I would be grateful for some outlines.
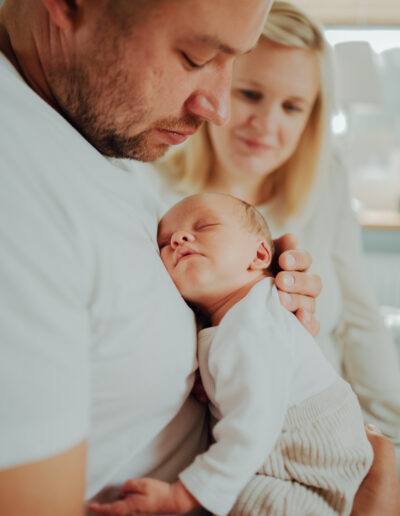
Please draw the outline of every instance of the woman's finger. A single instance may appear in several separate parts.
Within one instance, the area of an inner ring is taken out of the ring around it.
[[[314,314],[315,308],[315,299],[320,293],[322,289],[322,282],[320,277],[316,275],[293,271],[293,272],[282,271],[278,273],[275,279],[275,283],[278,289],[287,293],[294,294],[307,297],[314,301],[314,309],[310,311]],[[303,308],[307,310],[310,309],[310,302],[308,299],[303,301],[305,304],[299,301],[299,305],[295,305],[293,309]]]

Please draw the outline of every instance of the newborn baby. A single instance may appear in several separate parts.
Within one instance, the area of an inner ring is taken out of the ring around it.
[[[99,514],[183,514],[201,506],[214,514],[287,516],[316,515],[350,515],[354,496],[372,462],[372,450],[366,437],[360,409],[356,397],[347,383],[341,379],[325,359],[313,339],[290,312],[281,306],[270,269],[273,252],[272,239],[266,222],[254,207],[231,196],[218,194],[200,194],[184,199],[169,210],[159,223],[158,240],[161,258],[173,281],[185,300],[209,320],[209,325],[198,333],[198,362],[203,385],[208,396],[213,422],[213,444],[179,475],[179,480],[171,484],[154,479],[132,479],[125,484],[121,500],[108,504],[93,503],[88,508]]]

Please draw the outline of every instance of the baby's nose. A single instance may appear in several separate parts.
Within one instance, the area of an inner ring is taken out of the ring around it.
[[[172,235],[171,239],[171,243],[172,247],[176,247],[186,242],[194,241],[194,237],[189,232],[183,231],[177,231]]]

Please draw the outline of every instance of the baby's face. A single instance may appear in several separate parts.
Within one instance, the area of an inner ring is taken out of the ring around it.
[[[217,296],[230,294],[233,290],[242,286],[249,281],[250,273],[249,268],[257,253],[260,237],[251,233],[246,229],[244,221],[244,211],[231,197],[215,194],[202,194],[187,198],[173,207],[160,221],[158,233],[158,242],[161,258],[171,277],[184,298],[189,301],[203,303],[207,299],[213,299]]]

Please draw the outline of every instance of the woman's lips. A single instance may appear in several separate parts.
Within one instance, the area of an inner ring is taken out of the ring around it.
[[[185,133],[168,130],[158,129],[157,132],[161,140],[165,143],[172,145],[177,145],[182,143],[187,140],[190,135],[194,133],[194,131]]]
[[[237,139],[248,149],[254,151],[263,151],[270,150],[274,148],[274,146],[267,143],[261,142],[257,140],[252,139],[241,136],[236,136]]]

